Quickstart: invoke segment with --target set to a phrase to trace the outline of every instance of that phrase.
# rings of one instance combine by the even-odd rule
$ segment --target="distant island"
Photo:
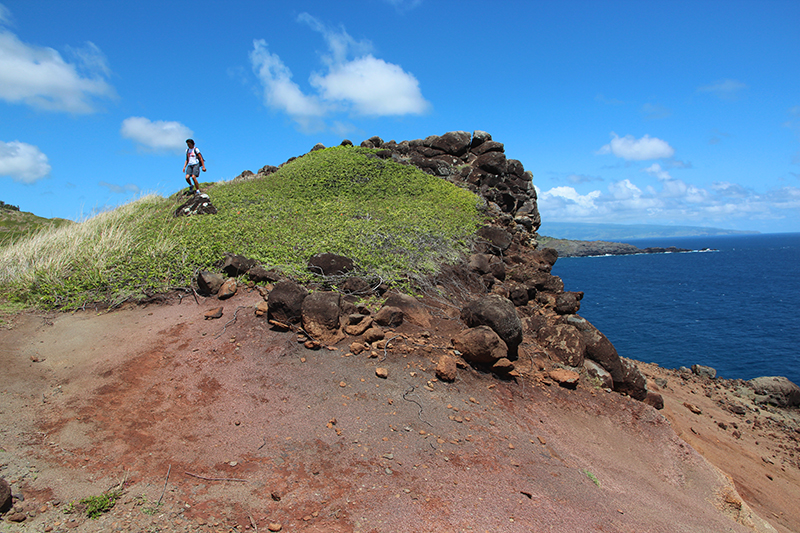
[[[689,249],[679,248],[673,246],[667,247],[653,247],[639,248],[631,244],[605,241],[587,241],[560,239],[555,239],[548,237],[540,237],[538,240],[541,246],[555,249],[558,253],[558,257],[584,257],[614,255],[625,255],[671,253],[682,253],[694,251]]]
[[[733,230],[705,227],[638,224],[634,225],[560,222],[543,222],[538,232],[541,235],[546,235],[552,238],[559,239],[587,241],[607,241],[616,242],[634,239],[664,238],[675,237],[708,236],[754,234],[758,234],[758,231],[747,231]]]

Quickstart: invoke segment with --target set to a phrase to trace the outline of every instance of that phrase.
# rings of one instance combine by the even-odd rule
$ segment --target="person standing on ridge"
[[[186,174],[186,180],[189,185],[189,193],[193,192],[192,185],[192,179],[194,183],[194,191],[196,195],[200,193],[198,178],[201,166],[204,173],[206,170],[204,160],[199,150],[195,145],[193,139],[187,139],[186,143],[188,147],[186,151],[186,159],[183,170]]]

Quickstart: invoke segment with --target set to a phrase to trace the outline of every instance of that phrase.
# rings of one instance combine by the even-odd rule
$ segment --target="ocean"
[[[749,379],[760,376],[785,376],[796,384],[800,383],[800,233],[790,233],[630,240],[626,241],[641,248],[649,246],[689,248],[693,250],[716,249],[685,253],[569,258],[560,258],[553,268],[553,274],[562,277],[566,290],[585,292],[579,313],[607,336],[622,356],[671,368],[699,364],[716,368],[718,377]]]

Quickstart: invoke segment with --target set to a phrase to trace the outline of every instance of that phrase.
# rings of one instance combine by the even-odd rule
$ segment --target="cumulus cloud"
[[[13,103],[23,103],[38,109],[83,114],[97,111],[97,100],[116,96],[114,90],[106,79],[110,73],[106,58],[97,46],[88,41],[83,47],[68,49],[75,61],[68,62],[55,49],[23,43],[14,33],[0,29],[0,99]],[[8,10],[0,10],[0,21],[9,17]]]
[[[696,91],[703,93],[709,93],[714,95],[723,100],[735,100],[740,96],[741,92],[749,87],[745,84],[736,80],[728,79],[724,79],[711,84],[699,87]]]
[[[292,72],[277,55],[269,51],[266,40],[255,40],[250,56],[251,65],[264,89],[264,102],[269,107],[286,113],[304,130],[312,130],[324,127],[323,120],[331,115],[342,112],[362,116],[395,116],[425,113],[431,106],[422,95],[418,80],[399,66],[375,57],[372,53],[372,46],[370,41],[353,39],[343,28],[332,29],[307,13],[302,13],[297,20],[323,36],[328,50],[321,58],[324,68],[309,75],[309,82],[316,94],[306,94],[298,84],[292,80]]]
[[[193,131],[179,122],[171,121],[152,121],[143,117],[129,117],[123,121],[120,132],[123,137],[132,140],[145,149],[154,151],[169,150],[179,150],[185,147],[185,140],[193,135]]]
[[[625,160],[632,160],[639,161],[657,159],[672,157],[675,151],[667,142],[657,138],[646,135],[639,139],[635,139],[631,134],[621,138],[616,133],[611,132],[612,139],[610,143],[600,148],[597,152],[599,154],[606,154],[610,153]]]
[[[51,169],[47,156],[35,146],[17,141],[5,142],[0,141],[0,175],[10,177],[16,181],[30,184],[45,177],[50,173]]]

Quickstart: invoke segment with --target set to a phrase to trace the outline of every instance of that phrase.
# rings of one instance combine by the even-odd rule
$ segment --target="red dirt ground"
[[[16,504],[27,517],[23,523],[0,521],[0,531],[97,532],[267,531],[270,524],[287,532],[691,532],[800,531],[797,413],[752,408],[742,417],[721,408],[721,397],[743,401],[724,387],[649,365],[640,365],[648,377],[668,379],[659,392],[666,398],[664,411],[583,383],[573,392],[547,380],[533,362],[520,361],[524,377],[512,382],[464,368],[453,385],[437,381],[432,368],[461,322],[441,316],[428,331],[403,324],[388,349],[353,355],[347,350],[352,338],[331,349],[306,350],[290,332],[278,332],[252,313],[260,294],[241,290],[231,301],[175,299],[165,304],[129,307],[115,311],[16,315],[0,334],[0,473],[25,500]],[[87,519],[78,501],[121,485],[125,491],[114,509],[95,520]],[[204,320],[204,312],[221,304],[226,308],[220,320]],[[682,406],[685,401],[701,407],[699,416]],[[379,365],[389,370],[386,380],[375,376]]]

